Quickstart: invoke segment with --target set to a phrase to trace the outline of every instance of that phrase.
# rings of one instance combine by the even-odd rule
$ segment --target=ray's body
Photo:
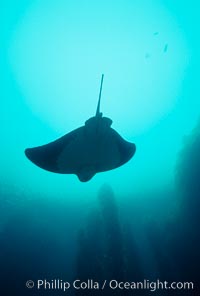
[[[84,126],[76,129],[55,141],[45,145],[33,148],[29,148],[24,151],[29,160],[41,168],[51,172],[63,174],[76,174],[80,181],[84,182],[88,181],[97,173],[111,170],[121,166],[131,159],[136,150],[135,144],[125,141],[115,130],[111,128],[112,120],[106,117],[103,117],[100,111],[100,104],[103,79],[103,74],[102,76],[99,97],[96,113],[96,115],[87,120]]]

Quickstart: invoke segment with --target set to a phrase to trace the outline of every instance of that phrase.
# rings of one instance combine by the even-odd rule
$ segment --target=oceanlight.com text
[[[158,280],[154,281],[145,280],[137,282],[131,281],[120,281],[113,279],[112,280],[96,281],[92,279],[88,279],[87,281],[81,281],[79,278],[71,282],[58,279],[49,280],[45,279],[40,279],[36,281],[30,280],[26,282],[26,287],[30,289],[43,290],[54,290],[66,292],[70,289],[81,290],[102,290],[106,289],[117,290],[149,290],[150,292],[154,292],[160,290],[194,290],[194,282],[174,282],[162,281]]]

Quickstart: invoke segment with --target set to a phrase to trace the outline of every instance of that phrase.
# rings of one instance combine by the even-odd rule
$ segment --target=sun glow
[[[31,109],[42,117],[52,128],[64,132],[78,125],[83,124],[85,120],[94,115],[96,107],[101,73],[105,73],[105,78],[102,102],[102,110],[105,115],[112,118],[115,125],[126,131],[127,136],[131,136],[132,127],[136,134],[149,128],[164,115],[170,111],[176,101],[183,75],[186,62],[185,54],[186,49],[183,37],[172,17],[161,5],[151,6],[144,9],[143,2],[132,3],[128,1],[123,2],[123,6],[117,2],[114,11],[105,0],[99,4],[90,4],[90,8],[81,4],[77,7],[76,3],[68,1],[68,5],[63,1],[53,1],[51,5],[39,2],[29,10],[18,26],[11,43],[10,60],[16,77],[26,100]]]

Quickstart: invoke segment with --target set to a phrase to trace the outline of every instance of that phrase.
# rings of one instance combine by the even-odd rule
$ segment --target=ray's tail
[[[96,115],[94,116],[99,117],[100,116],[101,118],[102,114],[100,111],[100,109],[101,97],[103,84],[104,74],[102,74],[101,79],[100,89],[99,93],[99,97],[96,111]]]

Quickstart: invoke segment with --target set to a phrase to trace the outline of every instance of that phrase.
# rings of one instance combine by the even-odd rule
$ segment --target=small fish
[[[146,59],[150,58],[152,56],[148,53],[146,53],[145,56]]]
[[[154,35],[155,36],[159,34],[159,32],[154,32],[153,36]]]
[[[110,118],[104,117],[100,111],[100,104],[103,79],[104,76],[102,74],[99,97],[96,111],[96,115],[88,119],[84,125],[74,130],[60,138],[52,142],[42,146],[26,149],[25,152],[26,157],[36,165],[41,168],[48,171],[61,174],[75,174],[81,182],[88,182],[97,173],[111,170],[123,165],[131,159],[135,153],[136,147],[134,143],[131,143],[122,138],[115,130],[111,128],[112,121]]]
[[[163,52],[164,50],[164,53],[166,53],[168,49],[168,44],[165,44],[164,48]]]

